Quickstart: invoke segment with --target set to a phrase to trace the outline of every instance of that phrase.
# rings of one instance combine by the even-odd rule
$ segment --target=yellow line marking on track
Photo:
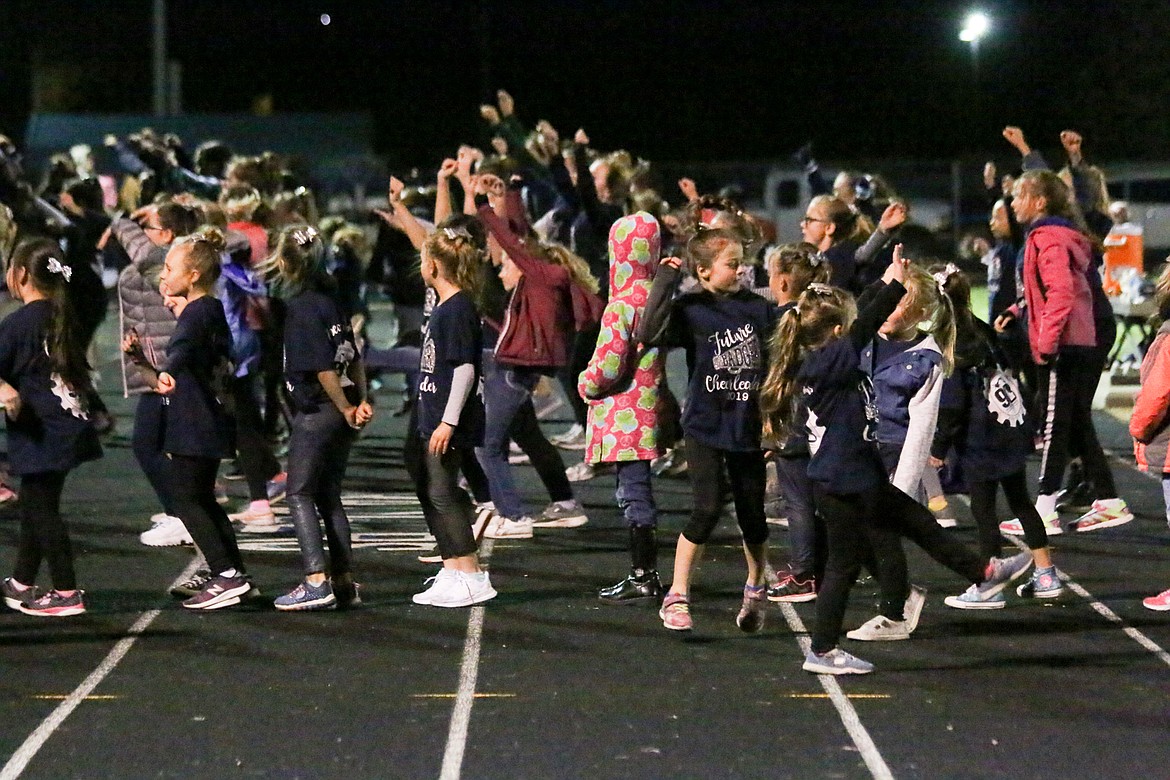
[[[828,699],[831,697],[826,693],[795,693],[787,695],[789,699]],[[846,694],[846,698],[851,699],[889,699],[893,696],[886,694]]]
[[[427,694],[412,694],[410,698],[452,699],[458,698],[459,693],[431,693]],[[472,698],[515,698],[517,695],[513,693],[474,693]]]
[[[116,700],[122,698],[120,695],[113,695],[107,694],[103,695],[95,694],[84,696],[84,700],[90,701],[101,700]],[[52,694],[35,694],[30,697],[38,700],[64,700],[68,698],[68,695]]]

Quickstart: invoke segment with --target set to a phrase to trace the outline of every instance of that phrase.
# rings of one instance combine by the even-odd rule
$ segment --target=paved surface
[[[592,519],[583,529],[540,532],[533,542],[499,542],[484,549],[499,597],[482,608],[447,610],[415,606],[409,600],[435,568],[417,563],[418,549],[431,547],[401,466],[402,419],[389,416],[397,394],[381,394],[378,419],[354,453],[347,498],[356,530],[358,571],[367,607],[352,613],[278,614],[269,600],[297,582],[300,562],[290,536],[249,543],[245,556],[266,600],[246,608],[190,615],[165,594],[193,561],[189,549],[144,549],[135,538],[156,508],[127,447],[130,405],[112,397],[120,425],[103,461],[81,468],[69,480],[65,497],[90,613],[70,620],[40,620],[5,611],[0,622],[0,778],[293,778],[1126,778],[1164,775],[1167,757],[1170,618],[1142,609],[1139,598],[1170,586],[1166,526],[1158,484],[1118,462],[1117,479],[1139,518],[1125,527],[1055,539],[1057,563],[1075,585],[1053,604],[1011,602],[1002,612],[957,612],[941,604],[963,584],[917,551],[910,550],[912,579],[931,590],[921,625],[910,642],[846,645],[879,667],[874,675],[837,681],[801,672],[803,624],[812,620],[814,604],[771,610],[763,633],[745,637],[734,626],[744,568],[734,524],[725,522],[696,578],[696,633],[684,638],[663,629],[653,608],[602,607],[594,590],[621,577],[628,562],[610,477],[599,477],[579,489]],[[655,487],[663,510],[662,569],[669,570],[673,540],[685,521],[690,489],[684,480],[659,480]],[[0,509],[0,571],[11,567],[18,525],[12,508]],[[846,625],[858,625],[874,613],[874,587],[856,587]],[[1102,414],[1105,442],[1124,457],[1128,447],[1121,421]],[[773,532],[773,561],[785,560],[785,531]],[[531,469],[523,467],[530,498],[543,500]],[[968,519],[954,533],[974,542]]]

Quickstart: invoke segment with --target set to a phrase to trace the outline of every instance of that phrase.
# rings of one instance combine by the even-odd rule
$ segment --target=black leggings
[[[1028,494],[1025,471],[1021,470],[998,480],[979,481],[968,479],[971,511],[977,523],[980,553],[986,558],[999,557],[1002,551],[1002,541],[996,509],[997,488],[1002,485],[1010,509],[1020,521],[1023,529],[1025,542],[1031,550],[1042,549],[1048,546],[1047,536],[1042,520]]]
[[[233,528],[223,508],[216,502],[214,488],[219,462],[218,458],[176,455],[170,455],[168,459],[170,483],[173,489],[176,513],[206,559],[211,573],[218,574],[234,568],[242,574],[244,569]]]
[[[264,433],[264,424],[258,402],[254,378],[249,376],[232,378],[231,389],[234,406],[237,440],[237,454],[240,466],[248,485],[249,497],[252,501],[267,499],[267,482],[281,471],[280,463],[274,455],[271,443]]]
[[[509,437],[530,459],[530,463],[538,475],[553,502],[569,501],[575,497],[566,475],[564,461],[557,447],[551,444],[540,427],[531,398],[521,405],[508,430]]]
[[[971,583],[984,581],[986,562],[943,531],[929,510],[889,483],[882,483],[877,489],[857,494],[835,494],[815,485],[816,506],[825,522],[828,544],[828,557],[817,599],[815,628],[812,639],[812,650],[821,655],[837,645],[850,591],[871,548],[878,570],[882,615],[894,620],[902,620],[904,603],[908,593],[905,557],[900,543],[903,536],[916,543],[933,558]]]
[[[1071,451],[1081,456],[1086,477],[1095,485],[1097,498],[1115,498],[1118,494],[1110,467],[1097,436],[1092,417],[1091,405],[1105,360],[1101,350],[1087,347],[1064,347],[1054,364],[1039,366],[1036,402],[1043,445],[1040,470],[1039,494],[1052,495],[1060,490]]]
[[[22,475],[19,493],[20,525],[19,547],[13,577],[19,583],[30,586],[35,584],[42,559],[47,560],[53,587],[58,590],[75,590],[76,583],[71,545],[67,526],[60,514],[60,501],[67,472],[45,472]]]
[[[442,455],[430,454],[416,427],[412,426],[408,433],[404,449],[404,459],[407,470],[415,482],[416,494],[423,509],[428,528],[436,540],[440,555],[445,559],[463,557],[476,553],[477,547],[471,528],[475,517],[475,510],[466,492],[458,486],[458,476],[461,468],[476,460],[473,449],[452,446]]]
[[[351,572],[351,532],[348,516],[342,501],[342,487],[352,446],[356,439],[356,431],[349,426],[343,414],[331,403],[324,403],[314,412],[298,412],[293,419],[289,444],[289,462],[286,499],[300,546],[305,575],[312,575],[328,571],[334,578]],[[322,523],[328,545],[329,565],[328,569],[322,539]]]
[[[578,392],[578,376],[587,368],[595,349],[600,330],[600,324],[579,333],[574,333],[570,339],[570,354],[568,364],[557,371],[557,377],[561,384],[573,413],[574,421],[583,427],[586,423],[587,405]]]
[[[155,392],[149,392],[140,396],[136,409],[131,445],[135,458],[159,500],[166,515],[177,516],[172,486],[170,485],[168,460],[163,448],[165,430],[164,397]]]
[[[762,450],[743,452],[716,449],[701,443],[687,435],[685,441],[688,474],[691,482],[693,504],[691,518],[681,534],[696,545],[705,544],[718,524],[723,509],[724,479],[724,465],[728,474],[738,522],[745,543],[751,545],[763,544],[769,538],[763,505],[766,482],[764,454]]]

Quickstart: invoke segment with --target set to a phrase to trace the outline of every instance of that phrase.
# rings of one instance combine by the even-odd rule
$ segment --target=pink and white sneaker
[[[1060,535],[1064,533],[1058,513],[1054,512],[1041,518],[1047,535],[1050,536]],[[999,523],[999,529],[1002,534],[1014,536],[1022,536],[1024,532],[1021,521],[1016,518]]]
[[[1167,590],[1155,596],[1145,598],[1142,602],[1143,606],[1154,611],[1170,611],[1170,590]]]
[[[1118,526],[1128,523],[1134,519],[1134,515],[1128,509],[1126,502],[1118,497],[1109,499],[1101,499],[1094,501],[1090,510],[1076,520],[1073,526],[1077,532],[1083,532]]]

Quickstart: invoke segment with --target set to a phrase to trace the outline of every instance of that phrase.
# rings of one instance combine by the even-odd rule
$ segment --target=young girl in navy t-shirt
[[[945,381],[942,392],[943,402],[932,447],[931,466],[941,466],[950,451],[958,454],[969,491],[971,509],[978,529],[980,553],[986,557],[1000,555],[1003,541],[996,512],[996,498],[1001,486],[1011,510],[1018,516],[1035,564],[1031,579],[1016,589],[1019,596],[1044,599],[1057,598],[1064,589],[1053,562],[1044,524],[1029,495],[1024,461],[1032,449],[1032,430],[1019,384],[1006,368],[1008,362],[992,326],[976,318],[970,310],[970,285],[965,275],[953,264],[931,268],[933,279],[953,304],[957,329],[954,374]],[[1002,593],[992,599],[980,599],[977,588],[945,599],[947,606],[963,609],[1000,609],[1006,604]]]
[[[198,593],[182,603],[188,609],[213,610],[238,604],[253,586],[246,575],[231,522],[215,498],[215,480],[220,460],[234,455],[235,435],[231,414],[222,400],[228,396],[230,333],[221,303],[211,292],[220,273],[221,254],[226,246],[222,232],[210,226],[176,242],[167,253],[160,281],[160,294],[184,299],[163,367],[145,365],[140,354],[136,360],[146,377],[165,398],[163,449],[177,514],[206,559],[211,576]]]
[[[929,510],[889,483],[875,441],[876,411],[870,381],[860,367],[860,352],[902,299],[905,264],[897,248],[894,261],[883,276],[884,286],[859,314],[846,291],[814,283],[801,295],[794,310],[786,312],[770,345],[771,363],[760,401],[766,437],[778,438],[802,423],[810,439],[809,476],[814,484],[816,505],[826,524],[828,556],[817,600],[816,624],[803,669],[824,674],[861,674],[873,671],[873,666],[836,647],[849,594],[868,550],[866,525],[886,524],[923,546],[932,557],[978,586],[981,595],[990,599],[1032,564],[1029,554],[985,562],[940,530]],[[796,409],[803,409],[804,420],[796,422]]]
[[[682,422],[694,503],[690,521],[678,539],[672,584],[659,613],[667,629],[691,630],[689,583],[691,572],[722,513],[723,473],[728,473],[748,569],[742,606],[736,624],[747,633],[761,630],[764,621],[767,526],[764,513],[765,465],[760,436],[759,387],[765,375],[765,344],[777,319],[777,308],[760,296],[739,287],[738,268],[743,258],[743,246],[735,231],[720,229],[700,229],[686,246],[699,287],[670,301],[679,279],[679,259],[663,259],[635,337],[644,344],[682,346],[686,351],[689,379],[688,399]]]
[[[18,246],[5,275],[8,291],[25,305],[0,322],[0,396],[7,419],[8,454],[11,472],[20,475],[20,540],[14,575],[1,583],[6,605],[30,615],[60,617],[85,613],[81,590],[77,589],[68,528],[60,514],[60,500],[67,473],[82,462],[100,457],[101,449],[84,401],[92,389],[82,343],[74,331],[69,283],[72,275],[59,246],[48,239],[35,239]],[[42,559],[48,563],[53,588],[38,597],[35,583]]]
[[[421,355],[417,407],[417,429],[411,433],[404,455],[416,482],[416,489],[429,529],[436,539],[444,565],[426,590],[413,596],[414,603],[440,607],[462,607],[486,601],[496,596],[487,572],[480,569],[472,526],[476,513],[469,495],[457,484],[463,461],[475,458],[474,448],[482,444],[484,436],[484,414],[481,371],[482,333],[476,300],[484,257],[466,227],[447,225],[429,236],[423,246],[420,269],[425,282],[438,296],[425,330]]]
[[[285,381],[294,411],[289,446],[286,499],[302,555],[305,580],[273,603],[279,611],[300,611],[359,606],[358,587],[353,580],[349,521],[340,496],[351,448],[359,431],[374,415],[366,396],[367,389],[363,366],[359,359],[349,318],[344,315],[334,296],[336,288],[325,272],[323,241],[316,229],[306,226],[290,226],[280,236],[270,264],[278,274],[273,286],[285,300],[284,357]],[[322,539],[322,523],[327,537],[329,561],[327,566]]]
[[[903,284],[907,291],[861,354],[861,365],[871,381],[878,415],[875,436],[879,453],[892,484],[910,497],[927,503],[922,497],[925,476],[935,472],[927,463],[935,430],[943,385],[953,363],[955,331],[954,314],[949,300],[942,295],[935,280],[921,267],[911,264],[905,267]],[[879,614],[848,634],[848,638],[865,641],[907,640],[916,627],[925,602],[926,590],[910,584],[908,566],[898,529],[884,524],[871,524],[865,527],[873,550],[874,572],[880,587]],[[885,286],[880,281],[870,285],[860,298],[860,306]]]

